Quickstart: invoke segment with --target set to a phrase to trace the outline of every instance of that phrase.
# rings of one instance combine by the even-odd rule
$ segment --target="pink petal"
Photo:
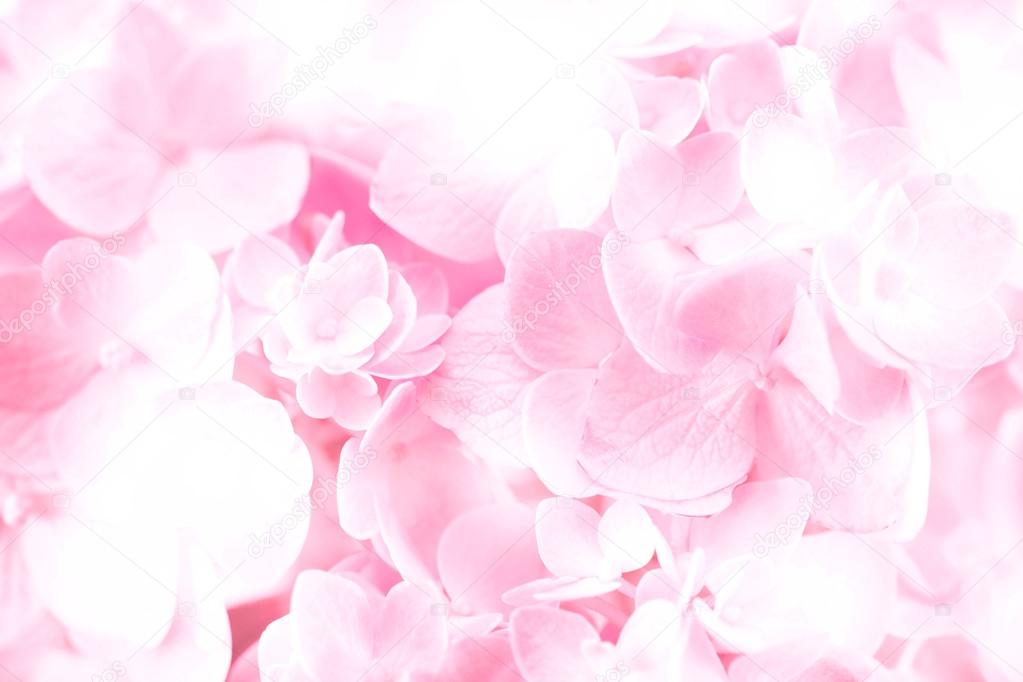
[[[653,365],[675,372],[685,373],[707,362],[713,355],[713,344],[694,338],[673,324],[675,305],[682,293],[702,269],[700,262],[688,251],[666,240],[633,244],[612,259],[604,259],[604,272],[610,298],[627,337],[634,345],[637,351]],[[613,238],[610,234],[605,240],[609,245]]]
[[[612,198],[612,208],[616,225],[623,231],[640,240],[644,236],[656,237],[666,235],[671,229],[682,226],[677,209],[683,179],[686,169],[675,151],[649,136],[626,130],[618,144],[618,177]]]
[[[265,233],[291,221],[297,213],[309,180],[309,158],[304,146],[285,142],[262,142],[253,144],[233,146],[211,160],[197,160],[198,171],[183,171],[194,173],[194,186],[186,184],[173,188],[149,213],[151,227],[163,239],[189,241],[215,253],[227,250],[252,235]]]
[[[731,216],[743,196],[743,182],[740,173],[740,140],[732,133],[710,132],[690,137],[677,148],[686,170],[679,192],[678,213],[688,225],[704,225],[722,221]]]
[[[495,242],[498,255],[503,263],[507,263],[518,248],[533,234],[549,229],[560,227],[557,212],[545,177],[535,177],[524,180],[515,192],[510,196],[500,212],[496,225]]]
[[[66,338],[73,328],[65,325],[53,309],[47,311],[47,296],[52,297],[52,292],[44,287],[41,273],[34,269],[6,273],[0,277],[0,342],[0,367],[0,405],[21,410],[42,409],[58,405],[86,381],[96,367],[96,351],[84,333],[76,344],[67,344]]]
[[[282,279],[295,272],[299,266],[297,256],[288,244],[271,236],[260,237],[250,237],[241,242],[229,257],[229,268],[232,274],[234,283],[245,301],[251,304],[270,309],[270,294],[276,284]]]
[[[191,145],[221,149],[244,132],[251,131],[250,115],[254,109],[254,103],[264,100],[271,92],[270,87],[261,87],[286,77],[282,64],[286,56],[283,46],[268,37],[263,41],[228,39],[198,44],[186,54],[177,56],[174,72],[166,86],[170,120],[174,122],[174,133]]]
[[[805,385],[817,400],[829,413],[834,411],[840,392],[840,371],[832,354],[828,336],[828,328],[812,297],[805,296],[798,299],[794,308],[791,323],[785,337],[775,350],[773,360],[785,368]]]
[[[311,268],[307,278],[324,279],[323,293],[334,307],[345,311],[361,299],[370,297],[387,299],[390,279],[386,258],[378,246],[373,243],[348,247],[332,257],[324,264]]]
[[[97,80],[77,86],[63,85],[52,90],[40,104],[25,139],[25,170],[34,192],[53,213],[80,231],[93,235],[108,235],[127,230],[140,221],[158,198],[168,161],[144,139],[150,132],[149,116],[140,114],[129,118],[130,123],[122,125],[108,113],[113,98],[124,97],[131,85],[126,82],[105,82]],[[123,112],[115,109],[113,115],[123,121]],[[142,130],[139,122],[148,123]]]
[[[372,637],[372,615],[371,604],[361,588],[351,580],[321,571],[307,571],[298,576],[292,596],[291,627],[295,652],[305,668],[316,677],[326,679],[355,680],[368,669],[373,660]]]
[[[593,367],[617,347],[621,339],[620,328],[604,284],[601,264],[606,256],[602,252],[600,238],[590,233],[573,230],[558,230],[539,233],[529,238],[511,258],[506,275],[508,298],[508,312],[516,348],[527,362],[540,369]]]
[[[422,315],[446,314],[448,310],[449,296],[449,287],[444,275],[440,268],[430,264],[415,264],[400,268],[401,275],[408,283],[416,297],[417,303],[417,311]]]
[[[384,299],[373,297],[366,297],[357,301],[344,311],[342,319],[338,321],[333,347],[338,352],[346,356],[355,355],[365,350],[382,337],[393,321],[392,309]]]
[[[445,357],[445,351],[439,346],[431,346],[424,349],[412,352],[400,351],[383,361],[372,365],[367,369],[374,375],[382,378],[398,380],[429,376],[441,365]]]
[[[875,316],[875,327],[879,336],[894,349],[913,360],[927,364],[972,372],[982,367],[1001,360],[1012,348],[1003,341],[1002,334],[1008,323],[1005,313],[996,303],[986,300],[966,309],[952,310],[937,307],[917,294],[911,293],[901,299],[882,305]]]
[[[406,675],[413,671],[426,671],[438,668],[444,657],[448,637],[447,626],[441,614],[434,613],[430,610],[436,604],[422,589],[410,583],[403,582],[394,586],[386,595],[374,635],[374,657],[381,669],[373,673],[380,674],[389,671],[396,676]]]
[[[406,382],[392,392],[378,418],[366,433],[363,449],[383,465],[383,480],[373,480],[374,501],[381,537],[395,566],[407,580],[434,582],[437,578],[437,558],[439,538],[451,522],[466,511],[491,501],[492,494],[481,469],[463,454],[457,439],[419,414],[414,387]]]
[[[777,115],[787,108],[779,104],[780,100],[788,101],[779,48],[773,41],[767,40],[753,43],[719,57],[711,64],[708,76],[708,120],[712,129],[741,133],[749,117],[757,110],[761,110],[760,116]]]
[[[833,327],[830,337],[831,351],[840,374],[840,385],[841,391],[837,405],[837,411],[850,420],[861,423],[880,418],[890,413],[898,401],[907,380],[905,372],[893,367],[881,367],[865,353],[855,346],[847,336]]]
[[[516,504],[503,504],[483,507],[468,512],[457,518],[443,531],[437,551],[438,567],[442,583],[455,609],[479,613],[492,612],[508,612],[511,608],[500,599],[503,592],[546,574],[533,537],[535,523],[534,514],[525,506]]]
[[[775,255],[719,268],[697,280],[682,295],[675,305],[674,320],[680,330],[692,337],[712,342],[731,352],[741,354],[755,362],[762,362],[776,345],[782,326],[791,314],[798,300],[806,295],[797,286],[807,275],[800,265],[806,261],[794,253],[792,260]]]
[[[453,682],[475,682],[479,680],[487,680],[491,682],[514,682],[520,678],[515,666],[507,636],[492,635],[492,636],[465,638],[452,645],[447,654],[441,678]]]
[[[389,273],[387,306],[393,319],[387,329],[379,335],[376,343],[373,361],[377,362],[385,360],[401,347],[416,322],[417,310],[415,296],[410,286],[399,273],[393,271]]]
[[[994,292],[1005,276],[1018,243],[1012,229],[994,221],[1006,221],[1002,216],[987,217],[968,205],[959,203],[951,205],[935,203],[920,210],[920,237],[912,257],[915,275],[912,285],[915,291],[940,307],[958,309],[973,306]]]
[[[596,377],[596,370],[564,370],[547,372],[537,379],[528,387],[522,408],[524,441],[527,450],[531,455],[531,465],[539,478],[553,492],[561,495],[584,496],[590,491],[592,480],[578,463],[577,456],[586,423],[586,408]]]
[[[337,486],[339,493],[337,497],[339,523],[344,532],[356,539],[363,540],[369,539],[379,532],[375,503],[375,488],[382,484],[377,482],[386,474],[387,463],[373,450],[362,446],[361,439],[353,437],[347,440],[341,448],[337,480]]]
[[[659,533],[644,508],[635,502],[627,501],[618,501],[611,505],[604,513],[600,520],[598,541],[603,552],[611,563],[623,573],[637,570],[645,566],[652,558],[659,539]]]
[[[446,314],[426,314],[418,317],[409,333],[400,346],[400,350],[406,353],[425,349],[430,344],[434,343],[450,328],[452,321]]]
[[[735,485],[745,476],[754,457],[755,391],[743,375],[742,363],[716,362],[700,373],[687,376],[663,375],[653,370],[629,347],[620,350],[601,366],[587,411],[587,422],[579,459],[584,469],[605,487],[625,493],[667,501],[699,499]]]
[[[682,142],[692,131],[698,122],[703,109],[703,94],[699,81],[691,78],[679,78],[668,76],[663,76],[636,82],[633,87],[640,113],[640,128],[651,132],[659,139],[670,145],[676,145]]]
[[[891,529],[894,534],[908,536],[918,529],[926,509],[926,485],[930,454],[924,419],[913,401],[902,388],[894,410],[863,426],[837,415],[829,416],[801,385],[789,380],[779,382],[768,393],[761,410],[758,424],[764,469],[807,480],[815,490],[810,506],[814,520],[829,527],[862,532]]]
[[[500,209],[510,190],[491,177],[471,175],[472,165],[449,177],[432,169],[400,146],[394,144],[381,161],[371,187],[370,207],[378,217],[412,242],[444,257],[461,262],[483,261],[494,255],[493,227]]]
[[[634,669],[639,673],[666,679],[676,679],[683,668],[682,652],[677,644],[682,637],[682,624],[677,607],[669,600],[653,600],[636,608],[620,633],[616,648],[616,655],[630,662],[630,669]]]
[[[672,230],[721,221],[736,207],[742,195],[742,185],[739,175],[738,143],[730,133],[707,133],[687,139],[676,150],[666,146],[649,136],[627,130],[620,140],[618,152],[618,179],[612,198],[612,207],[617,227],[637,239],[662,236]]]
[[[516,663],[528,682],[583,682],[592,678],[589,666],[582,653],[582,645],[587,642],[599,641],[595,630],[585,619],[577,614],[546,607],[522,607],[511,615],[510,628],[512,649]]]
[[[600,515],[590,507],[580,502],[566,498],[545,499],[538,505],[536,513],[536,538],[539,554],[545,566],[555,575],[581,577],[591,575],[599,568],[603,553],[597,535]]]
[[[501,461],[521,463],[524,456],[520,421],[521,403],[525,388],[538,373],[522,361],[511,346],[503,313],[505,309],[505,287],[495,286],[479,294],[455,316],[451,329],[440,343],[445,353],[444,362],[429,379],[429,399],[423,406],[424,412],[441,425],[452,430],[478,454]]]
[[[811,486],[801,479],[783,478],[747,483],[734,489],[732,505],[718,516],[705,519],[694,519],[690,536],[690,547],[702,549],[706,553],[708,572],[737,557],[761,559],[771,551],[790,552],[798,543],[811,513],[804,501],[812,492]],[[725,580],[733,576],[734,567],[724,568]]]

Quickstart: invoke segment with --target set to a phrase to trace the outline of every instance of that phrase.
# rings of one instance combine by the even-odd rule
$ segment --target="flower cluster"
[[[1023,625],[1023,349],[1023,207],[1016,169],[1023,147],[1023,3],[1018,0],[641,0],[263,1],[12,0],[0,15],[0,681],[387,682],[769,682],[773,680],[1016,680],[1023,675],[1018,633]]]

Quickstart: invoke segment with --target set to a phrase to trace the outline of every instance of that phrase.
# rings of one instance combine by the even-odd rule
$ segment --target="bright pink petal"
[[[0,405],[21,410],[48,408],[59,404],[81,385],[97,367],[96,351],[85,334],[76,344],[67,344],[67,338],[73,328],[65,325],[53,309],[48,310],[47,297],[53,298],[52,290],[44,288],[42,274],[35,269],[7,273],[0,277],[0,342],[0,399]]]

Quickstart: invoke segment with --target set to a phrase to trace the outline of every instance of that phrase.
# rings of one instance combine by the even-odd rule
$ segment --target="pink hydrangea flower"
[[[300,267],[293,251],[283,242],[252,239],[242,244],[232,258],[232,274],[242,300],[253,307],[264,352],[275,374],[295,381],[297,402],[305,413],[315,418],[331,418],[351,430],[365,430],[381,406],[378,380],[399,380],[429,374],[443,361],[443,350],[433,342],[446,331],[450,320],[445,314],[419,310],[421,301],[399,269],[390,267],[382,251],[374,244],[344,245],[342,234],[344,215],[339,213],[326,225],[321,240],[307,264]],[[431,292],[419,290],[420,299]]]
[[[467,621],[449,623],[446,606],[433,600],[429,593],[407,582],[398,582],[384,591],[359,576],[338,572],[309,571],[302,574],[296,583],[290,613],[268,627],[259,644],[259,662],[265,680],[303,679],[313,681],[340,680],[389,680],[411,675],[419,679],[471,680],[475,679],[504,680],[514,678],[507,636],[491,633]]]

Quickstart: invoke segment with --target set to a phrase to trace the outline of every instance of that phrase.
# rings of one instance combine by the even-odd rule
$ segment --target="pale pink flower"
[[[399,582],[383,590],[357,575],[344,572],[340,566],[329,572],[311,570],[300,575],[293,593],[290,613],[269,626],[260,641],[258,659],[263,680],[307,680],[311,682],[400,679],[503,682],[517,678],[507,636],[456,618],[449,619],[447,608],[427,591],[408,582]]]
[[[246,240],[232,256],[230,270],[243,304],[248,304],[249,327],[256,327],[272,372],[295,382],[296,399],[305,413],[316,418],[331,418],[350,430],[365,430],[381,407],[379,381],[406,379],[429,374],[442,362],[445,353],[434,342],[447,330],[450,320],[445,313],[446,294],[439,304],[432,300],[431,282],[414,291],[400,269],[390,267],[382,251],[374,244],[345,245],[342,235],[345,214],[339,213],[326,225],[320,241],[306,266],[299,266],[297,256],[288,245],[273,238]]]
[[[303,145],[256,136],[248,122],[249,105],[266,89],[267,65],[274,66],[268,44],[241,38],[210,42],[195,39],[156,10],[144,7],[131,11],[108,37],[112,54],[106,65],[74,72],[68,81],[50,91],[38,104],[25,135],[25,171],[31,187],[47,207],[68,224],[85,234],[101,236],[123,231],[145,222],[159,238],[195,243],[212,252],[225,251],[251,233],[264,233],[289,222],[296,214],[309,177],[309,156]]]

